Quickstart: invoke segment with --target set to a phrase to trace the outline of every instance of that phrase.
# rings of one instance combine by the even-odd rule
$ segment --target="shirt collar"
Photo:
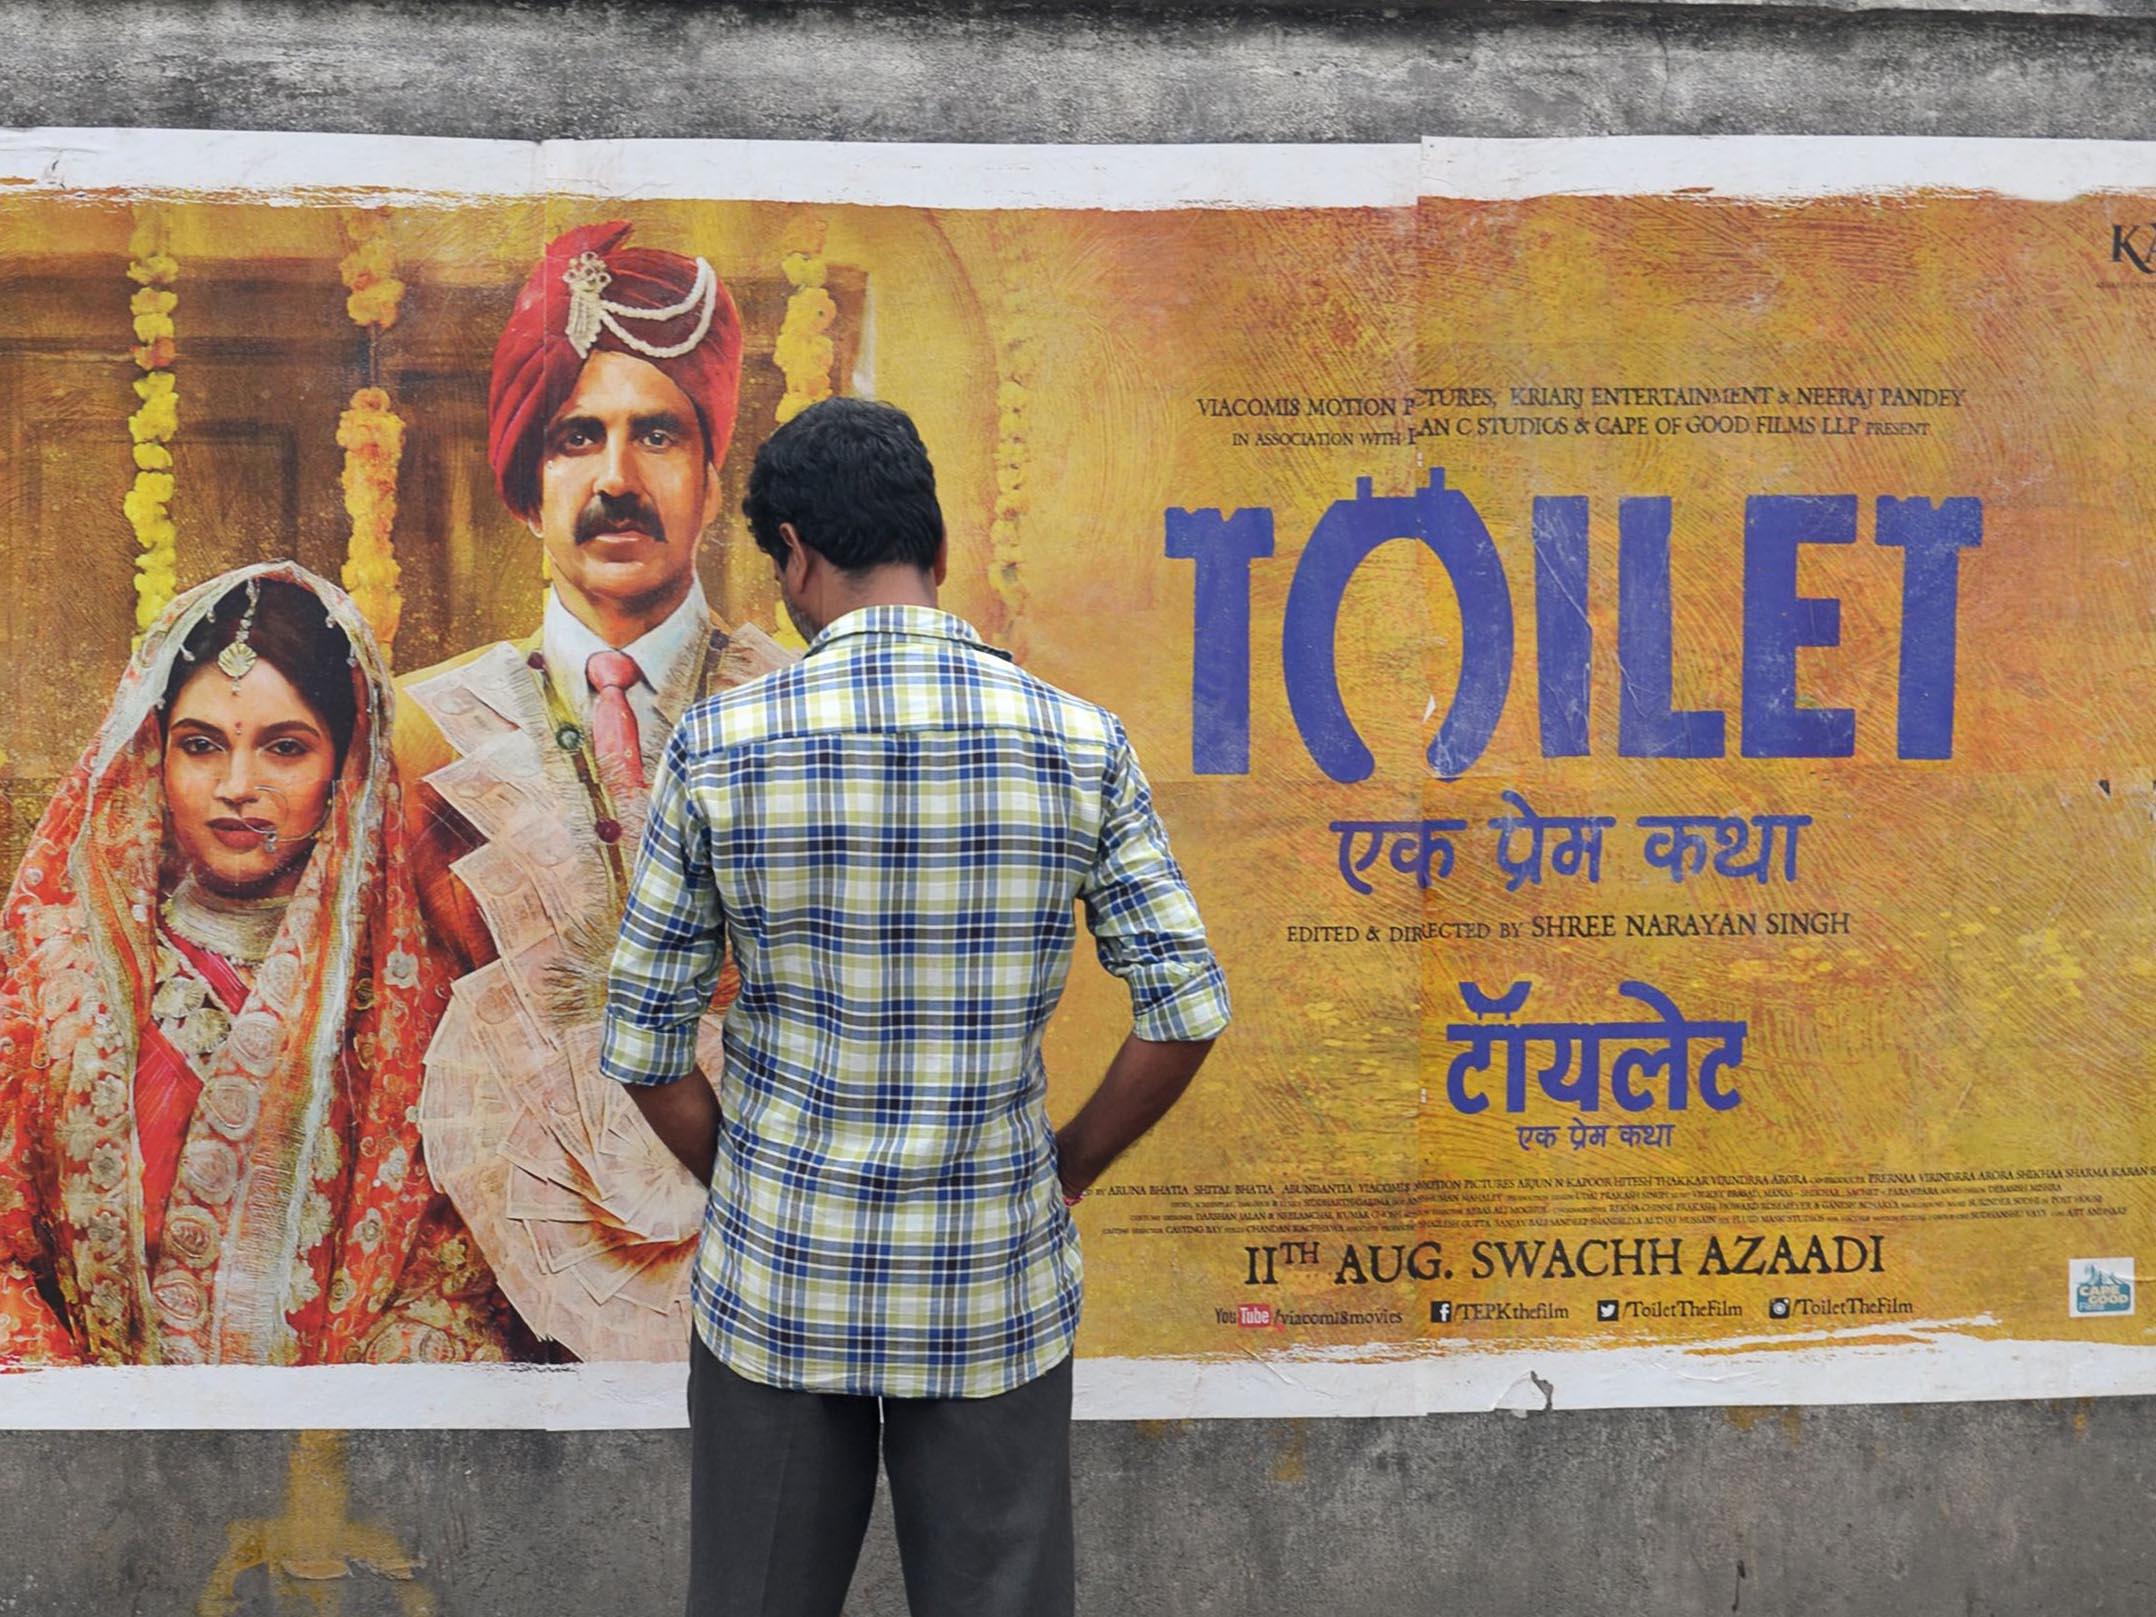
[[[699,579],[692,577],[691,590],[668,618],[622,649],[637,663],[644,684],[654,692],[664,690],[683,659],[697,651],[709,629],[709,609]],[[542,649],[548,668],[555,672],[557,687],[581,709],[589,704],[591,693],[583,671],[591,655],[609,648],[604,640],[572,613],[556,589],[549,588],[542,623]]]
[[[949,639],[999,655],[966,620],[936,608],[916,605],[880,605],[855,609],[830,622],[810,643],[807,655],[813,655],[838,640],[858,636],[883,634],[911,638]]]

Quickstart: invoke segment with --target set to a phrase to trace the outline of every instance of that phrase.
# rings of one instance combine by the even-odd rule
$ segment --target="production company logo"
[[[2134,1314],[2134,1275],[2135,1261],[2132,1257],[2074,1258],[2069,1265],[2069,1310],[2072,1317],[2124,1316]]]

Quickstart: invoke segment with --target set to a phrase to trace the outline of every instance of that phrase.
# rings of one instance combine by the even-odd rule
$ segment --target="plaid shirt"
[[[1007,1391],[1051,1369],[1069,1353],[1079,1314],[1081,1267],[1075,1228],[1061,1200],[1040,1043],[1067,976],[1081,900],[1103,964],[1130,985],[1137,1035],[1155,1041],[1210,1038],[1227,1024],[1226,989],[1127,737],[1113,714],[1048,687],[988,649],[964,621],[926,607],[886,606],[851,612],[820,633],[802,663],[701,702],[682,718],[664,757],[612,969],[601,1060],[606,1075],[629,1085],[674,1082],[692,1069],[696,1026],[729,945],[743,985],[725,1021],[719,1145],[693,1284],[697,1328],[714,1355],[744,1377],[777,1386],[850,1394],[977,1398]]]

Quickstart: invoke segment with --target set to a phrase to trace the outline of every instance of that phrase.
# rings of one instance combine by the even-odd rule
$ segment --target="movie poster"
[[[1130,731],[1232,987],[1236,1020],[1188,1097],[1077,1209],[1087,1269],[1079,1412],[1117,1418],[2117,1394],[2156,1386],[2134,1266],[2152,1228],[2156,1143],[2141,1105],[2153,784],[2142,344],[2156,310],[2155,166],[2139,148],[2024,142],[1661,141],[1431,142],[1416,148],[1029,149],[455,142],[42,131],[8,138],[0,192],[1,856],[12,879],[0,945],[0,1423],[637,1425],[676,1422],[700,1192],[596,1073],[598,1002],[637,806],[552,678],[578,594],[524,485],[553,365],[655,366],[720,454],[694,570],[707,613],[672,651],[650,724],[801,654],[739,508],[748,465],[775,425],[834,392],[911,411],[934,458],[953,554],[943,603],[1038,675],[1116,710]],[[1130,1025],[1121,985],[1081,956],[1046,1048],[1053,1115],[1075,1110]],[[699,1048],[721,1070],[725,982]]]

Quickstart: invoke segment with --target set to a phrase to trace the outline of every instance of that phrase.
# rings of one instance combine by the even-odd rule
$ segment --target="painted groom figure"
[[[704,259],[623,245],[631,226],[607,222],[560,235],[524,285],[494,354],[489,396],[489,457],[502,500],[541,540],[553,578],[537,633],[488,645],[402,680],[394,747],[406,793],[414,874],[428,921],[464,970],[430,1054],[421,1121],[430,1165],[455,1200],[528,1326],[586,1359],[682,1358],[686,1350],[688,1273],[704,1192],[653,1139],[596,1064],[605,971],[644,817],[647,784],[676,719],[693,702],[782,666],[791,656],[753,625],[729,629],[707,607],[695,566],[700,537],[720,507],[719,471],[735,424],[742,330],[732,300]],[[707,1073],[719,1062],[716,1014],[700,1042]]]

